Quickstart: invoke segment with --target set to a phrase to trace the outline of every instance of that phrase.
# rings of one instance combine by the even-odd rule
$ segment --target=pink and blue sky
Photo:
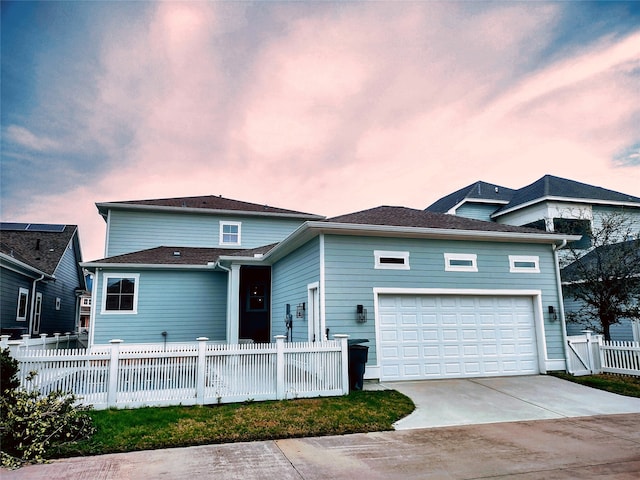
[[[85,261],[103,257],[105,225],[95,209],[96,202],[212,194],[330,216],[386,204],[421,208],[477,179],[519,189],[547,173],[640,196],[640,2],[120,2],[1,2],[1,220],[78,224]]]

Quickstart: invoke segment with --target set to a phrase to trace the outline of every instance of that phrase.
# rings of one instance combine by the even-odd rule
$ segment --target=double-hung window
[[[139,283],[139,274],[123,274],[109,273],[104,275],[103,283],[102,313],[112,314],[116,313],[127,314],[136,314],[137,310]]]
[[[241,222],[220,222],[219,243],[221,245],[232,245],[237,246],[241,245]]]

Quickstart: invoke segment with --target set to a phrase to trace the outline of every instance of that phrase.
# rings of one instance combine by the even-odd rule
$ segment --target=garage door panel
[[[380,295],[378,304],[379,312],[381,378],[387,380],[426,378],[446,378],[526,374],[538,373],[538,364],[532,299],[528,297],[509,297],[437,295]]]

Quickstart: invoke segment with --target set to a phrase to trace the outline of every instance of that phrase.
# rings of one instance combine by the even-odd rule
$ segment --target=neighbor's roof
[[[491,216],[496,217],[513,210],[526,204],[535,203],[551,197],[557,199],[569,199],[586,200],[593,203],[636,204],[640,207],[640,198],[600,187],[550,175],[546,175],[535,182],[529,185],[515,191],[509,203],[503,206]]]
[[[500,204],[505,204],[509,202],[515,190],[482,181],[478,181],[444,197],[438,200],[426,208],[425,210],[438,213],[445,213],[449,211],[466,200],[471,202],[476,201]]]
[[[145,265],[178,266],[207,266],[208,264],[217,262],[221,256],[228,256],[251,257],[265,253],[275,246],[275,243],[257,248],[249,249],[210,248],[200,247],[178,247],[162,246],[84,263],[83,265],[88,267],[107,264],[122,265]]]
[[[531,228],[514,226],[492,222],[471,219],[464,217],[395,206],[381,206],[370,209],[326,219],[325,222],[351,224],[425,228],[487,232],[498,232],[521,233],[538,235],[547,233],[540,230]]]
[[[640,241],[636,239],[618,243],[600,246],[594,249],[579,259],[561,269],[561,278],[564,283],[578,282],[582,280],[581,276],[581,272],[587,270],[598,269],[598,263],[604,258],[611,257],[606,263],[611,266],[610,274],[615,278],[618,272],[624,272],[625,276],[635,267],[640,264]]]
[[[0,227],[0,235],[1,239],[0,252],[39,271],[52,276],[75,233],[77,229],[77,225],[36,224],[1,222]]]
[[[185,197],[143,200],[135,200],[99,203],[96,204],[101,215],[106,215],[108,209],[113,208],[159,209],[176,211],[198,211],[202,213],[210,212],[221,213],[236,213],[241,212],[246,214],[284,216],[299,218],[320,219],[325,217],[318,215],[285,209],[262,204],[258,204],[230,199],[220,196],[205,196]]]

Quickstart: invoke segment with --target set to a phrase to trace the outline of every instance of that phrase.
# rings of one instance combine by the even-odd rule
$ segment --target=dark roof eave
[[[130,270],[133,269],[151,269],[174,270],[211,270],[215,262],[210,262],[206,264],[161,264],[139,263],[97,262],[81,262],[80,266],[90,271],[95,272],[95,270],[101,268]]]
[[[8,263],[22,270],[21,274],[22,273],[27,274],[32,273],[34,278],[40,277],[44,276],[45,279],[49,279],[51,280],[56,278],[55,275],[48,274],[26,263],[16,259],[15,258],[3,253],[0,253],[0,260]]]

